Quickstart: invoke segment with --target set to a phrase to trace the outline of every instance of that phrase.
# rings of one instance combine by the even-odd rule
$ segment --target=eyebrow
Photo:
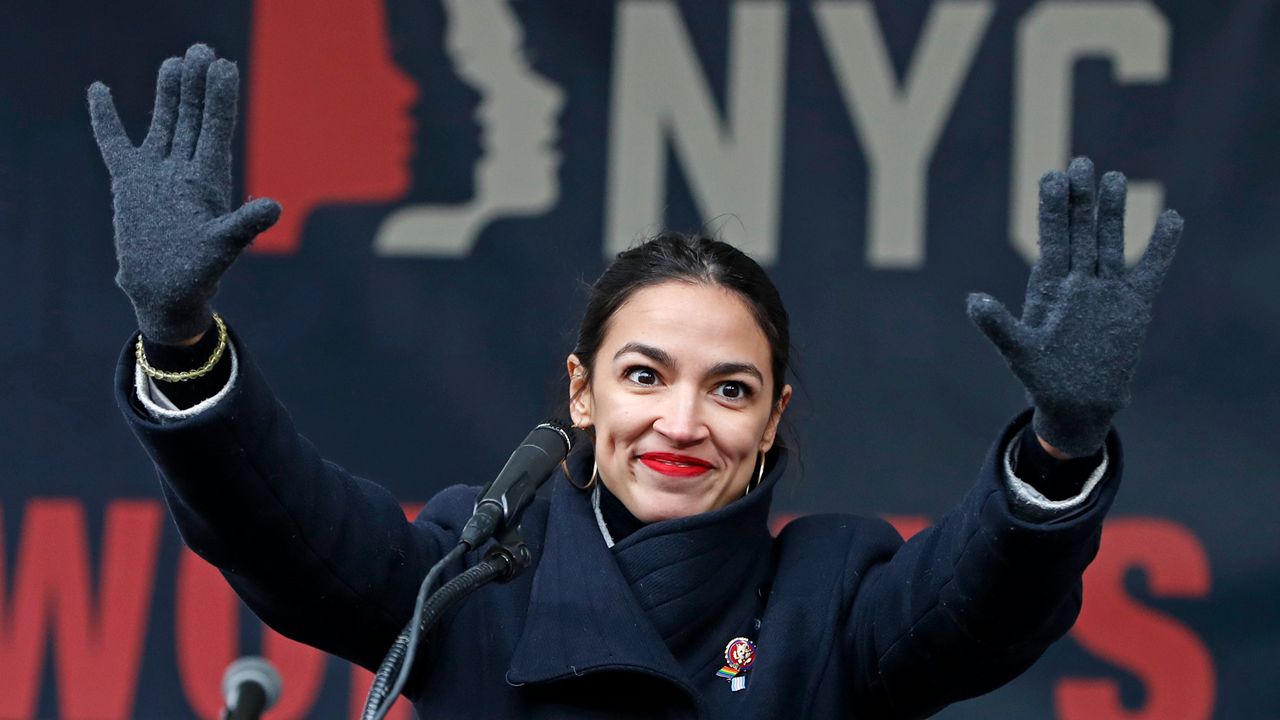
[[[659,363],[669,367],[675,367],[677,364],[674,358],[667,352],[657,347],[637,342],[629,342],[621,347],[614,355],[615,360],[628,353],[637,353],[645,356]]]
[[[628,353],[636,353],[647,357],[662,365],[673,368],[678,365],[675,359],[668,353],[660,348],[642,343],[636,342],[631,342],[622,346],[614,355],[615,360]],[[708,374],[716,377],[736,374],[740,373],[750,375],[763,384],[764,380],[763,374],[754,364],[743,362],[721,362],[713,366]]]
[[[718,377],[739,374],[739,373],[753,376],[756,380],[763,384],[764,380],[763,376],[760,370],[753,364],[741,362],[721,362],[712,367],[709,374],[712,376]]]

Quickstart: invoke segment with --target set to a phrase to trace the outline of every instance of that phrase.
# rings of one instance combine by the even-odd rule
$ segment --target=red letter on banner
[[[1124,593],[1124,575],[1135,568],[1145,571],[1150,593],[1158,597],[1202,598],[1210,589],[1209,563],[1203,546],[1189,531],[1169,521],[1147,518],[1111,520],[1105,527],[1099,555],[1084,576],[1084,606],[1072,634],[1085,649],[1137,676],[1146,687],[1146,702],[1142,708],[1129,709],[1123,705],[1117,685],[1113,680],[1076,678],[1059,681],[1055,695],[1058,717],[1064,720],[1206,720],[1212,716],[1216,682],[1213,661],[1206,647],[1192,631],[1168,616],[1138,604]]]
[[[189,705],[197,717],[212,719],[217,717],[223,705],[220,683],[225,668],[238,654],[238,601],[218,571],[185,548],[180,554],[176,577],[175,602],[175,642],[180,682]]]
[[[891,524],[905,540],[909,540],[918,533],[928,528],[931,524],[930,518],[924,516],[908,515],[886,515],[882,518]]]
[[[360,717],[372,683],[373,673],[359,666],[352,665],[350,706],[348,710],[348,717]],[[406,697],[400,696],[389,710],[386,716],[387,720],[411,720],[412,705]]]
[[[350,679],[350,704],[348,713],[349,717],[359,717],[364,707],[373,678],[373,673],[353,664]],[[386,715],[388,720],[411,720],[411,703],[401,695]],[[401,502],[402,507],[407,519],[414,520],[424,507],[424,502]]]
[[[11,606],[0,583],[0,718],[26,718],[34,715],[42,681],[43,653],[48,636],[53,636],[60,717],[128,717],[132,714],[137,678],[152,592],[161,513],[155,501],[113,501],[107,506],[97,594],[91,594],[89,551],[83,506],[77,500],[33,500],[28,503],[18,549]],[[3,548],[0,544],[0,581],[3,577]]]
[[[181,683],[189,704],[196,716],[215,719],[224,705],[221,689],[221,678],[227,666],[239,655],[239,620],[240,604],[231,588],[216,569],[185,548],[179,560],[176,599],[176,642]],[[264,716],[267,720],[302,717],[310,711],[317,697],[324,679],[326,658],[320,651],[287,639],[263,627],[262,653],[281,673],[285,689],[278,704]]]

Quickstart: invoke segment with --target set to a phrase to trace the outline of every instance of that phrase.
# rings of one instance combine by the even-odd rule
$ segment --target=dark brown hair
[[[770,347],[774,403],[780,398],[789,364],[790,352],[789,318],[776,288],[761,267],[746,254],[727,243],[704,236],[667,231],[619,254],[615,260],[590,287],[588,302],[579,329],[574,353],[590,373],[612,316],[637,290],[671,281],[680,281],[713,285],[736,292],[749,306]]]

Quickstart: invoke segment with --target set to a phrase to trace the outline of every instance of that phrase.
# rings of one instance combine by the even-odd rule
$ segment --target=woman
[[[449,617],[421,651],[407,692],[423,717],[804,717],[915,718],[998,686],[1019,674],[1072,625],[1080,603],[1080,574],[1096,552],[1101,522],[1119,484],[1122,454],[1110,418],[1124,404],[1155,291],[1173,255],[1182,220],[1166,212],[1141,264],[1126,273],[1122,255],[1123,176],[1107,174],[1095,190],[1092,166],[1083,158],[1041,180],[1041,250],[1020,320],[986,295],[971,296],[968,313],[1005,356],[1035,405],[999,433],[973,488],[955,509],[905,545],[887,523],[848,516],[813,516],[794,521],[773,539],[766,524],[772,493],[787,463],[776,434],[787,404],[788,319],[778,294],[758,265],[725,243],[667,233],[622,254],[594,285],[575,348],[568,358],[570,416],[590,437],[524,515],[524,537],[534,550],[534,567],[512,583],[485,588]],[[248,604],[275,629],[372,669],[407,620],[425,570],[454,545],[476,497],[476,488],[449,487],[411,524],[388,492],[325,461],[293,428],[245,347],[209,309],[218,278],[247,242],[274,222],[281,209],[268,199],[230,210],[230,145],[237,85],[236,66],[197,46],[161,66],[153,124],[140,149],[128,142],[104,86],[89,89],[93,128],[113,179],[119,283],[133,302],[142,333],[121,359],[116,388],[126,418],[160,469],[163,491],[187,544],[222,571]]]

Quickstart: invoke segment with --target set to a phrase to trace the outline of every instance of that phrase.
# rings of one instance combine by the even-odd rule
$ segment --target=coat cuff
[[[1017,442],[1012,440],[1006,444],[1002,456],[1003,471],[1012,513],[1022,520],[1043,523],[1073,517],[1075,512],[1088,506],[1095,490],[1107,473],[1109,458],[1107,448],[1103,444],[1101,460],[1085,482],[1079,494],[1062,500],[1050,500],[1034,487],[1017,476],[1014,470],[1013,456]]]
[[[191,418],[209,410],[230,393],[234,386],[238,375],[238,361],[234,343],[228,340],[228,351],[230,355],[230,374],[228,380],[219,391],[212,396],[186,409],[180,409],[167,397],[152,378],[144,373],[141,367],[135,363],[134,372],[134,389],[137,400],[145,411],[155,420],[161,423],[178,421]]]

